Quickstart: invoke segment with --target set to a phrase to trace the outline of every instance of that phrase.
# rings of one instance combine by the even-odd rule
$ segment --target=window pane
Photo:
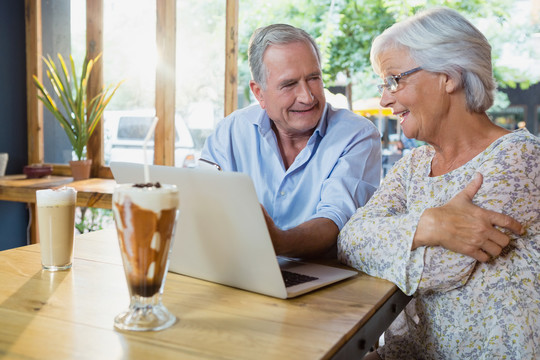
[[[102,59],[103,63],[104,85],[116,84],[120,81],[124,81],[109,104],[104,115],[104,143],[105,163],[112,161],[144,162],[143,151],[143,143],[146,132],[141,138],[140,133],[148,129],[149,125],[145,128],[142,123],[151,123],[155,114],[156,30],[156,8],[155,1],[139,1],[136,5],[130,0],[104,0],[104,46]],[[147,158],[149,163],[153,163],[153,142],[148,145]],[[126,134],[139,134],[135,138],[127,139],[122,137]]]
[[[224,112],[225,31],[225,0],[192,0],[177,2],[177,9],[176,102],[176,126],[180,128],[179,134],[180,140],[186,142],[175,153],[175,160],[176,166],[189,166],[189,157],[186,161],[189,150],[185,145],[192,143],[195,148],[194,155],[198,158],[201,149],[207,136],[211,133],[216,123],[223,118]]]
[[[59,0],[54,2],[50,1],[42,2],[42,48],[43,56],[50,56],[55,64],[59,65],[57,54],[60,53],[67,62],[71,51],[71,46],[70,27],[73,22],[70,17],[70,0]],[[45,163],[67,164],[72,158],[72,147],[65,132],[53,115],[44,107],[43,114],[44,158]],[[47,76],[46,66],[42,62],[43,70],[43,83],[51,95],[54,94],[53,89]],[[55,102],[59,103],[56,96],[52,95]],[[81,63],[76,60],[76,65]]]
[[[71,53],[77,66],[81,67],[84,60],[86,49],[86,0],[71,0],[70,4],[71,6]]]

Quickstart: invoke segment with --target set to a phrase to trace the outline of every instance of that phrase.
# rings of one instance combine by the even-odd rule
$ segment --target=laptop
[[[179,191],[180,211],[169,263],[169,271],[249,291],[283,299],[295,297],[356,275],[357,271],[300,261],[276,256],[257,195],[251,178],[246,174],[235,172],[225,172],[199,168],[182,168],[154,165],[150,165],[149,170],[150,181],[177,185]],[[144,168],[142,164],[119,162],[111,162],[110,167],[117,183],[144,183]],[[293,276],[293,281],[285,280],[284,276]]]

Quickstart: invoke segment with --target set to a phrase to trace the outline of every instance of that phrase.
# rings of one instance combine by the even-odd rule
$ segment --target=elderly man
[[[255,30],[249,44],[249,62],[252,75],[250,88],[259,103],[234,112],[219,123],[214,133],[207,139],[201,157],[219,164],[223,170],[247,173],[252,178],[265,215],[276,254],[295,257],[309,257],[335,254],[337,235],[351,215],[371,197],[380,181],[381,171],[381,149],[380,134],[370,121],[344,109],[336,109],[326,103],[322,79],[320,54],[314,39],[303,30],[285,24],[276,24]]]

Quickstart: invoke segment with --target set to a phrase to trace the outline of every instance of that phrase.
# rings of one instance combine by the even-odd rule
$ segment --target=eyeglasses
[[[387,89],[391,92],[393,93],[393,92],[397,91],[398,87],[399,80],[405,76],[409,75],[416,72],[423,69],[421,68],[423,67],[417,67],[408,71],[401,73],[397,75],[391,75],[386,77],[385,80],[384,84],[377,85],[378,90],[381,95],[382,95],[384,90]]]

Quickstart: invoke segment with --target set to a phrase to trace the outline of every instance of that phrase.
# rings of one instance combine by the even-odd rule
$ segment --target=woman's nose
[[[390,107],[390,106],[393,102],[394,104],[395,98],[392,92],[385,88],[382,93],[381,95],[380,104],[383,108]]]

